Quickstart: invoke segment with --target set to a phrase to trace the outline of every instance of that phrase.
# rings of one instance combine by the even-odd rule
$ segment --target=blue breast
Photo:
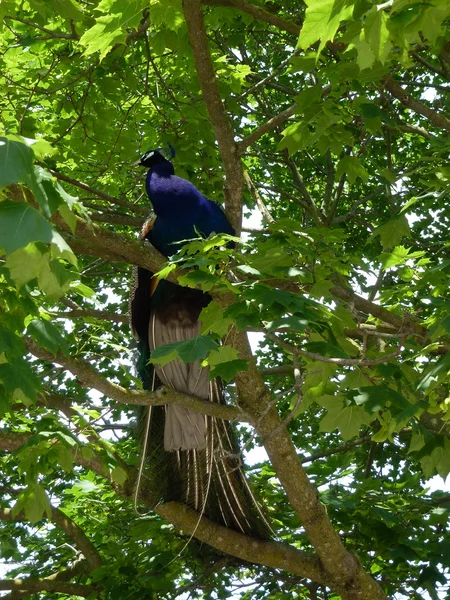
[[[191,239],[198,236],[197,230],[202,236],[207,237],[213,233],[223,233],[234,234],[233,230],[220,206],[204,197],[193,184],[173,174],[173,167],[169,162],[170,168],[165,165],[156,165],[147,173],[146,188],[157,217],[153,228],[147,236],[150,242],[164,255],[170,256],[179,250],[184,240]]]

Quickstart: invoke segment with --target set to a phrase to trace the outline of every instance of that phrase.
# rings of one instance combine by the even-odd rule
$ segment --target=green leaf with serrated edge
[[[217,302],[213,301],[203,308],[199,316],[199,320],[202,324],[201,329],[201,334],[215,333],[221,338],[226,335],[230,326],[233,324],[233,320],[229,318],[224,317],[224,310]]]
[[[180,276],[178,279],[179,284],[183,286],[187,287],[196,288],[199,284],[204,291],[209,291],[218,281],[218,277],[212,274],[202,270],[195,270],[191,271],[185,275]]]
[[[230,361],[216,365],[211,367],[210,372],[210,378],[212,379],[218,377],[222,379],[228,383],[232,381],[239,372],[248,370],[248,361],[240,359]]]
[[[13,515],[16,516],[23,510],[27,519],[33,524],[42,519],[45,515],[49,518],[51,518],[51,507],[50,502],[44,488],[39,483],[33,483],[20,493],[17,501],[12,510]]]
[[[219,364],[232,361],[238,359],[238,351],[231,346],[227,345],[222,345],[215,349],[210,352],[205,360],[203,361],[202,366],[210,365],[213,366],[219,365]]]
[[[54,243],[60,252],[62,256],[74,264],[76,260],[70,248],[61,236],[54,230],[50,224],[37,210],[25,203],[21,202],[15,202],[8,200],[4,200],[0,202],[0,240],[1,244],[8,254],[19,248],[27,246],[31,242],[35,242],[39,241],[49,243]]]
[[[33,319],[28,326],[28,332],[39,345],[40,346],[50,351],[55,356],[60,349],[63,353],[63,354],[68,355],[69,349],[65,338],[57,327],[48,321],[44,320]]]
[[[0,137],[0,189],[14,183],[27,181],[31,174],[33,169],[33,165],[34,155],[32,150],[23,142],[10,139],[6,137]]]
[[[198,336],[189,340],[165,345],[152,350],[150,362],[156,364],[163,366],[175,358],[179,358],[184,362],[191,362],[204,359],[209,351],[217,348],[218,344],[209,337],[205,336]]]
[[[297,47],[306,49],[319,39],[321,40],[317,52],[318,57],[326,42],[334,38],[339,26],[342,21],[351,18],[353,7],[347,0],[306,0],[307,8]]]
[[[6,261],[5,265],[8,269],[11,277],[19,288],[25,284],[39,276],[50,259],[50,254],[46,248],[41,249],[37,247],[35,243],[30,243],[23,248],[19,248],[8,255]]]
[[[218,344],[209,337],[203,336],[197,336],[197,337],[187,341],[178,349],[178,354],[181,360],[182,360],[186,363],[203,359],[208,351],[216,348]]]
[[[336,170],[336,175],[339,179],[343,174],[347,174],[350,183],[354,184],[359,177],[363,182],[367,182],[369,175],[367,171],[358,158],[353,156],[346,156],[341,159],[337,165]]]
[[[128,476],[126,471],[121,467],[119,466],[115,466],[111,473],[111,476],[114,482],[118,483],[119,485],[123,485],[125,482]]]
[[[430,391],[441,381],[446,377],[447,377],[450,370],[450,353],[446,353],[443,357],[438,360],[435,364],[427,368],[424,375],[417,385],[417,391]]]
[[[402,246],[396,246],[390,254],[384,253],[380,255],[380,261],[382,265],[385,269],[404,264],[409,257],[409,249]]]
[[[141,1],[131,1],[124,4],[121,0],[114,0],[111,2],[100,4],[96,9],[101,11],[103,6],[105,10],[105,14],[96,18],[96,24],[85,32],[79,40],[80,45],[86,47],[85,54],[90,55],[96,52],[100,52],[100,61],[104,58],[115,43],[125,43],[127,35],[127,28],[136,28],[142,17],[142,11],[145,6],[145,2]]]
[[[406,216],[402,214],[390,220],[386,223],[376,228],[369,237],[369,241],[373,239],[377,236],[380,236],[380,239],[383,249],[389,249],[399,245],[403,237],[411,237],[411,231]]]
[[[361,426],[370,423],[371,418],[363,408],[353,405],[345,406],[340,398],[332,398],[320,403],[327,409],[327,413],[320,423],[319,431],[326,432],[331,432],[338,428],[342,437],[346,441],[358,435],[360,430]]]

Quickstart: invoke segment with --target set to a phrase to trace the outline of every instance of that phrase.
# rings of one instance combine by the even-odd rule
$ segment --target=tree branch
[[[234,138],[232,127],[220,95],[219,89],[212,61],[202,13],[201,0],[183,0],[182,4],[188,29],[189,39],[204,100],[218,144],[226,179],[224,192],[227,217],[236,231],[236,235],[240,235],[242,223],[242,202],[243,180],[242,166]]]
[[[314,353],[306,351],[285,341],[279,337],[265,330],[265,335],[273,341],[290,352],[295,352],[300,356],[302,356],[311,360],[342,366],[348,366],[369,367],[395,359],[400,355],[402,348],[402,344],[400,343],[399,348],[395,351],[391,353],[383,355],[374,359],[357,359],[337,358],[324,356],[318,353]]]
[[[35,593],[42,591],[46,591],[60,593],[70,595],[73,597],[79,596],[87,598],[97,590],[94,586],[71,583],[67,583],[63,581],[56,580],[51,577],[47,578],[34,578],[7,580],[0,580],[0,590],[25,591]]]
[[[203,4],[213,6],[220,6],[234,8],[251,15],[254,19],[264,21],[274,26],[279,29],[297,36],[300,34],[301,27],[300,26],[279,17],[278,16],[244,0],[203,0]]]
[[[244,178],[248,188],[261,214],[265,220],[269,223],[274,223],[275,220],[270,213],[264,203],[258,191],[254,185],[247,171],[244,171]]]
[[[331,588],[345,600],[386,600],[386,596],[374,580],[362,570],[358,560],[346,550],[341,540],[332,525],[325,508],[320,502],[317,490],[309,480],[290,437],[285,427],[280,427],[281,420],[272,402],[270,390],[265,386],[256,366],[246,335],[242,332],[238,332],[235,337],[235,346],[241,357],[248,360],[249,366],[248,371],[237,373],[236,384],[240,403],[251,413],[254,419],[256,431],[261,438],[277,475],[286,492],[292,506],[298,515],[327,575],[331,579]]]
[[[51,520],[71,538],[76,544],[83,554],[91,570],[98,568],[103,564],[103,560],[95,547],[91,542],[82,529],[71,519],[59,509],[51,506]],[[4,508],[0,510],[0,520],[7,521],[27,521],[23,510],[17,515],[13,515],[12,509]]]
[[[246,561],[284,570],[326,585],[330,585],[330,579],[324,571],[318,557],[310,553],[296,549],[284,543],[258,540],[219,525],[204,517],[199,520],[199,514],[182,504],[174,502],[170,502],[157,507],[157,512],[174,524],[178,528],[189,533],[195,532],[195,537],[222,552],[236,556]]]
[[[123,323],[128,323],[128,315],[123,315],[101,311],[93,309],[75,309],[77,310],[65,311],[66,312],[49,311],[52,317],[59,319],[64,319],[89,318],[93,318],[101,320]]]
[[[445,115],[434,110],[414,98],[405,92],[399,84],[390,76],[384,79],[383,86],[406,107],[425,117],[436,127],[450,131],[450,120]]]
[[[294,104],[271,119],[258,127],[250,134],[238,143],[238,149],[240,156],[244,153],[246,149],[267,133],[275,129],[279,125],[289,119],[298,109],[298,105]]]
[[[357,310],[375,317],[396,327],[399,334],[418,335],[423,341],[428,335],[427,330],[413,317],[409,315],[401,316],[394,313],[374,303],[359,296],[349,289],[343,288],[339,286],[334,286],[329,290],[334,296],[347,302],[353,306]]]
[[[49,35],[50,37],[55,38],[66,39],[70,40],[74,39],[75,40],[79,40],[79,36],[73,33],[69,34],[55,31],[51,30],[31,21],[20,18],[16,16],[8,16],[7,14],[4,18],[20,22],[31,27],[39,30]]]
[[[238,408],[231,406],[213,403],[207,400],[203,400],[195,396],[190,396],[165,387],[160,388],[154,392],[150,392],[135,390],[128,390],[106,379],[82,359],[66,356],[59,352],[54,356],[49,352],[41,348],[30,338],[24,338],[25,346],[30,353],[42,360],[60,364],[66,369],[78,377],[83,387],[93,388],[112,399],[122,404],[127,404],[145,406],[159,406],[167,404],[176,403],[194,411],[228,420],[236,420],[249,422],[247,416]]]
[[[105,200],[110,204],[115,204],[133,212],[148,216],[150,212],[150,205],[148,209],[125,201],[119,198],[110,195],[100,190],[95,189],[85,183],[69,177],[52,169],[47,169],[56,179],[63,181],[90,193],[91,194]]]

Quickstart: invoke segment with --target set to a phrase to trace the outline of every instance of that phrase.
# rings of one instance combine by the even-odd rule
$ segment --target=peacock
[[[204,415],[175,404],[148,407],[143,436],[143,445],[145,488],[149,490],[154,503],[172,501],[183,502],[199,513],[220,524],[243,533],[261,538],[269,537],[270,527],[246,480],[235,432],[231,424],[219,418]],[[217,403],[225,403],[223,386],[219,380],[209,380],[209,367],[202,367],[200,360],[185,364],[176,358],[164,366],[153,366],[148,361],[153,350],[163,345],[187,340],[200,335],[199,315],[211,300],[210,295],[198,289],[186,288],[163,279],[157,279],[151,271],[136,267],[130,293],[130,318],[133,335],[138,341],[140,355],[138,369],[145,389],[154,390],[163,385],[178,391]],[[146,239],[166,257],[172,256],[190,239],[200,236],[207,237],[215,233],[234,234],[233,229],[220,206],[202,195],[192,183],[175,175],[173,165],[159,149],[146,152],[136,163],[147,168],[146,190],[155,214],[146,222],[141,232],[141,238]]]

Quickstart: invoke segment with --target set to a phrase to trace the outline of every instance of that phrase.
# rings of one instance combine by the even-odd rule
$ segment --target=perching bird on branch
[[[248,485],[242,467],[235,434],[230,424],[222,419],[203,415],[175,404],[148,407],[147,433],[143,451],[146,457],[144,470],[145,488],[149,489],[156,505],[159,501],[177,501],[185,503],[216,522],[246,534],[267,538],[269,534],[269,527]],[[146,389],[155,390],[163,384],[184,393],[217,403],[225,403],[220,381],[209,381],[209,368],[201,366],[201,360],[185,364],[177,359],[163,366],[152,366],[148,361],[153,350],[163,345],[187,340],[200,335],[199,315],[202,309],[209,304],[211,297],[200,290],[182,287],[165,280],[158,280],[151,272],[139,267],[135,273],[130,300],[131,328],[140,345],[140,374]],[[141,235],[166,256],[172,256],[182,245],[183,241],[200,236],[207,237],[214,233],[233,234],[233,230],[220,206],[204,197],[193,184],[175,175],[173,165],[157,149],[144,154],[136,164],[147,167],[146,189],[156,216],[145,224]]]

